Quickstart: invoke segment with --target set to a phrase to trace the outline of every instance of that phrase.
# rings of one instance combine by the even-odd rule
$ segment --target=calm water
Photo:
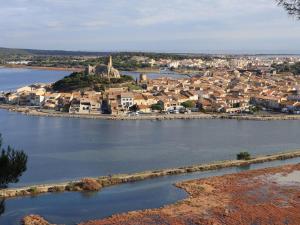
[[[285,161],[279,161],[256,165],[245,168],[233,168],[207,172],[199,172],[192,174],[166,177],[123,185],[116,186],[104,189],[100,192],[92,193],[71,193],[49,194],[36,197],[17,198],[6,201],[6,209],[4,214],[0,218],[0,225],[19,225],[19,221],[26,215],[33,214],[38,214],[43,216],[48,220],[53,223],[59,224],[74,225],[80,222],[107,217],[117,213],[121,213],[130,211],[161,207],[167,204],[171,204],[182,199],[186,198],[186,194],[183,190],[176,188],[173,184],[180,181],[234,173],[250,169],[257,169],[293,163],[299,163],[300,159],[294,159]]]
[[[49,83],[54,82],[69,74],[70,74],[70,72],[62,71],[50,71],[40,70],[20,69],[0,68],[0,91],[7,91],[14,90],[23,86],[24,86],[36,83]]]
[[[246,150],[254,154],[266,154],[280,151],[300,148],[300,121],[269,121],[265,122],[257,121],[211,120],[185,120],[163,121],[107,121],[83,119],[35,117],[26,116],[21,114],[0,110],[0,131],[3,135],[5,142],[25,150],[29,156],[28,170],[24,175],[18,185],[46,182],[60,181],[88,176],[96,176],[120,173],[130,173],[152,169],[176,167],[217,160],[232,159],[242,150]]]

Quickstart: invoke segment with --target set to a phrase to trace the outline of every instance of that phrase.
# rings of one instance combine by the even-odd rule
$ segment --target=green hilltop
[[[135,86],[135,81],[131,76],[123,75],[119,78],[109,78],[111,79],[101,77],[97,75],[87,75],[82,72],[75,72],[68,76],[67,76],[53,84],[52,87],[54,91],[63,92],[68,92],[82,90],[88,90],[103,91],[107,88],[112,87],[133,87],[134,84]]]

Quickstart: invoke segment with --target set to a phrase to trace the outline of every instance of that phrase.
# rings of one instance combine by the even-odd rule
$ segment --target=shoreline
[[[42,70],[57,71],[61,71],[78,72],[83,71],[83,69],[79,68],[72,68],[56,67],[34,66],[18,65],[3,65],[0,67],[4,68],[19,69],[25,69]]]
[[[152,121],[173,120],[185,120],[208,119],[217,119],[238,120],[261,121],[300,120],[300,115],[284,115],[280,114],[276,115],[241,115],[219,114],[194,113],[190,114],[166,114],[168,115],[161,114],[132,116],[118,115],[91,114],[73,114],[58,112],[54,111],[48,112],[42,110],[38,110],[32,107],[21,106],[5,104],[0,104],[0,109],[9,111],[14,112],[21,113],[28,116],[56,117],[65,118],[78,118],[100,120],[112,120],[121,121],[148,120]]]
[[[159,208],[139,210],[117,214],[98,220],[92,220],[80,223],[80,225],[102,225],[125,224],[137,224],[141,225],[154,224],[167,224],[188,225],[192,224],[213,225],[221,225],[225,224],[230,225],[267,224],[279,225],[283,224],[298,225],[300,220],[299,213],[300,213],[299,190],[299,180],[294,176],[300,171],[300,164],[290,165],[254,170],[239,173],[213,177],[203,178],[180,182],[175,186],[185,191],[188,195],[185,199]]]
[[[295,151],[285,152],[268,155],[259,156],[255,157],[250,160],[232,160],[213,162],[209,163],[190,166],[168,169],[157,170],[141,172],[132,174],[121,174],[109,176],[104,176],[96,178],[85,178],[81,180],[51,184],[32,185],[30,186],[18,188],[11,188],[0,190],[0,198],[9,198],[29,196],[35,196],[46,193],[65,192],[99,191],[103,188],[120,184],[128,183],[150,179],[167,176],[186,174],[197,172],[217,170],[220,169],[236,167],[275,161],[281,160],[285,160],[300,157],[300,150]]]

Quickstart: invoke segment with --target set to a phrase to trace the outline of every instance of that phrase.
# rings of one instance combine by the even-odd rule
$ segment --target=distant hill
[[[11,55],[24,55],[24,56],[28,55],[47,56],[106,56],[112,53],[109,52],[98,52],[78,51],[73,51],[53,50],[44,50],[24,49],[4,48],[2,48],[0,46],[0,56]]]
[[[163,58],[182,59],[187,57],[198,58],[208,57],[211,55],[207,54],[202,54],[180,53],[170,53],[148,52],[103,52],[81,51],[76,51],[54,50],[44,50],[28,49],[24,49],[6,48],[0,47],[0,56],[13,56],[17,55],[24,56],[99,56],[106,56],[110,55],[119,56],[143,56],[152,58],[157,59]]]

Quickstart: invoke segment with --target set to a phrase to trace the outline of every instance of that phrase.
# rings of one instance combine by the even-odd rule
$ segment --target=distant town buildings
[[[299,58],[274,58],[270,59],[250,58],[245,57],[237,59],[224,59],[220,58],[210,61],[202,61],[189,59],[171,64],[173,67],[178,65],[203,66],[210,65],[209,69],[205,69],[203,74],[191,77],[184,76],[178,79],[164,77],[149,79],[146,74],[141,74],[136,84],[141,88],[132,90],[127,87],[112,87],[100,92],[92,91],[76,91],[68,93],[59,93],[51,91],[50,85],[42,84],[32,85],[17,89],[16,91],[0,94],[0,101],[10,104],[16,104],[24,106],[32,106],[76,114],[98,114],[107,113],[117,115],[137,111],[145,113],[156,112],[162,112],[177,113],[187,105],[191,105],[190,111],[198,111],[222,113],[250,113],[257,110],[273,111],[289,113],[300,113],[300,76],[289,73],[277,73],[271,65],[276,64],[288,63],[292,64],[298,62]],[[87,67],[85,72],[87,76],[92,75],[100,76],[104,78],[120,78],[120,73],[112,66],[112,58],[110,57],[108,64]],[[171,60],[159,60],[165,64],[170,64]],[[143,58],[139,60],[149,60]]]

